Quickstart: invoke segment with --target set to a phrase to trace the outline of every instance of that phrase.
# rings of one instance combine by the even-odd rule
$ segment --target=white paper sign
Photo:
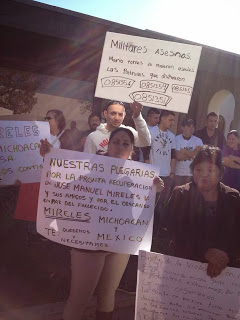
[[[136,303],[135,320],[171,320],[175,319],[184,320],[213,320],[240,319],[240,269],[227,267],[218,277],[214,278],[208,277],[206,272],[207,264],[189,260],[148,252],[140,251],[138,261],[138,278]]]
[[[154,166],[132,161],[72,151],[53,149],[45,158],[41,182],[38,206],[37,225],[38,232],[50,240],[73,247],[91,250],[105,250],[115,252],[137,254],[140,249],[150,250],[152,238],[152,228],[155,199],[155,186],[153,186],[153,178],[159,174],[158,168]]]
[[[40,182],[43,159],[39,154],[40,140],[45,138],[49,139],[50,133],[49,125],[47,122],[39,121],[6,121],[0,120],[0,173],[2,176],[2,185],[9,185],[14,184],[16,180],[19,180],[23,183]]]
[[[97,97],[110,99],[127,102],[137,101],[146,106],[180,112],[187,113],[189,106],[199,61],[202,47],[159,40],[115,33],[107,32],[100,67],[95,95]]]

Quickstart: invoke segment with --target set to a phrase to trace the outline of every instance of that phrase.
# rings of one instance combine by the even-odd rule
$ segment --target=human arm
[[[175,166],[176,160],[175,158],[171,158],[170,167],[171,167],[171,171],[169,176],[172,178],[174,177],[175,170]]]
[[[236,157],[237,158],[238,158],[238,161],[235,160],[235,156],[230,155],[228,156],[223,156],[223,160],[224,166],[235,169],[240,169],[240,159],[239,157]],[[234,157],[233,159],[232,157],[233,157]],[[238,162],[239,160],[239,164]]]
[[[236,163],[240,165],[240,157],[232,155],[231,155],[228,157]]]
[[[52,146],[47,139],[43,140],[40,140],[40,155],[43,157],[45,157],[46,153],[49,153],[52,147]]]
[[[197,146],[194,150],[190,150],[184,149],[176,150],[176,159],[179,160],[193,160],[193,159],[201,148],[201,146]]]
[[[176,150],[175,153],[176,159],[181,161],[188,160],[192,160],[192,156],[190,156],[186,149],[179,149],[181,150]]]
[[[158,193],[162,191],[164,187],[164,183],[162,179],[161,178],[156,176],[153,180],[153,183],[156,187],[156,192],[158,192]]]
[[[205,253],[204,257],[208,263],[207,271],[207,275],[211,277],[215,277],[221,274],[222,271],[226,268],[228,263],[229,263],[229,259],[228,255],[224,251],[214,248],[209,248]]]
[[[151,136],[145,120],[143,118],[141,114],[142,106],[140,103],[134,102],[133,103],[129,105],[133,112],[133,119],[135,124],[136,130],[132,133],[134,133],[135,142],[135,146],[139,147],[143,147],[150,146],[151,144]]]

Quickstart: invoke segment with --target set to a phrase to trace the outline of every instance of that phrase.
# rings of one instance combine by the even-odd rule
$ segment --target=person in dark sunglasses
[[[44,119],[45,120],[49,122],[50,130],[50,140],[49,142],[46,138],[45,140],[41,140],[40,153],[43,157],[45,155],[46,151],[47,150],[51,147],[65,149],[69,150],[73,150],[73,143],[72,139],[70,135],[67,131],[65,131],[66,124],[66,120],[64,115],[63,112],[57,109],[53,109],[48,111]]]
[[[111,100],[108,103],[103,113],[107,123],[101,124],[98,126],[96,131],[91,133],[87,138],[85,143],[84,152],[95,154],[98,152],[106,152],[107,150],[108,143],[111,132],[120,127],[124,127],[132,131],[134,138],[134,145],[138,147],[143,147],[150,146],[151,142],[151,137],[146,123],[141,114],[142,109],[142,105],[140,103],[134,102],[129,105],[132,110],[132,115],[136,130],[133,128],[122,124],[126,114],[125,110],[125,106],[124,102]]]

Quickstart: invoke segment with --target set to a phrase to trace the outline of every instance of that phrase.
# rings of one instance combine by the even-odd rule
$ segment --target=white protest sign
[[[23,183],[40,182],[43,159],[39,154],[40,140],[45,138],[49,139],[50,133],[49,125],[47,122],[39,121],[6,121],[0,120],[0,173],[2,176],[2,185],[9,185],[14,184],[16,180],[19,180]]]
[[[180,112],[187,113],[189,106],[199,61],[202,47],[159,40],[122,34],[107,32],[105,40],[95,95],[97,97],[129,102],[137,101],[146,106]]]
[[[227,267],[217,278],[211,278],[206,274],[207,265],[199,262],[158,254],[150,252],[140,251],[138,261],[138,278],[136,303],[135,320],[171,320],[175,319],[184,320],[211,320],[240,319],[240,269]]]
[[[137,254],[140,249],[151,250],[153,215],[155,200],[155,186],[153,186],[153,178],[159,174],[156,167],[138,162],[72,151],[53,149],[45,158],[41,181],[38,206],[37,225],[38,232],[50,240],[73,247],[91,250],[103,250],[115,252]]]

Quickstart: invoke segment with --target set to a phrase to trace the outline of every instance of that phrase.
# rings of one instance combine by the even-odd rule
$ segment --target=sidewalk
[[[65,300],[64,302],[59,302],[41,305],[29,307],[13,309],[5,312],[0,312],[0,320],[58,320],[62,319],[63,309],[65,304]],[[116,294],[115,310],[113,320],[134,320],[135,296],[128,294],[121,291],[117,291]],[[83,318],[85,320],[95,320],[95,313],[96,299],[97,298],[93,297],[87,309]]]
[[[70,286],[70,248],[53,243],[49,241],[33,245],[29,245],[26,240],[26,223],[16,221],[10,231],[1,248],[0,273],[0,320],[61,320],[62,314],[66,299],[68,298]],[[116,296],[116,310],[114,314],[114,320],[134,320],[134,315],[135,296],[121,291],[117,291]],[[93,297],[86,311],[85,320],[95,320],[95,297]],[[128,268],[129,276],[127,277],[134,278],[137,266],[133,265]]]

